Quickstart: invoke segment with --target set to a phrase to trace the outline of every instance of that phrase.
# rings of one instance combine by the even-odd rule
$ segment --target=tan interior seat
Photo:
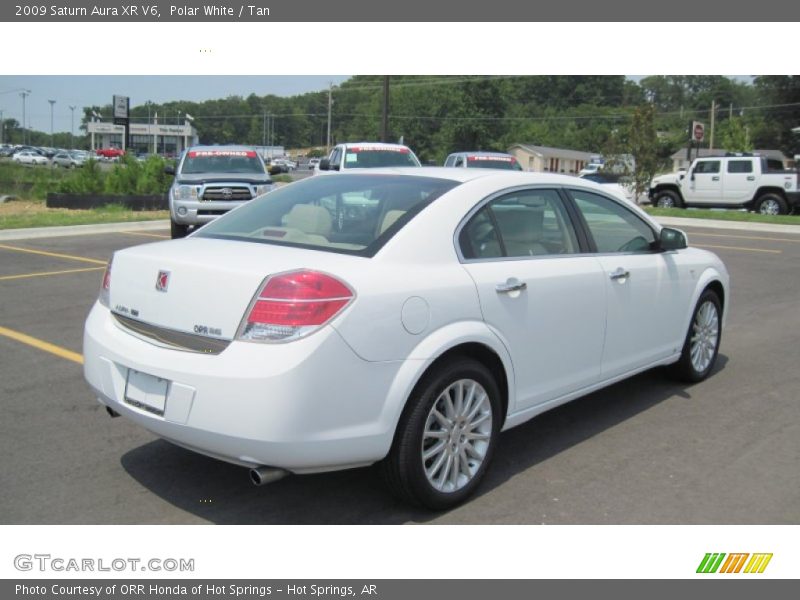
[[[498,210],[494,211],[508,256],[528,256],[545,255],[550,253],[546,246],[542,243],[543,235],[543,229],[544,211],[525,207],[517,210]]]
[[[323,207],[304,204],[296,204],[285,217],[285,227],[295,229],[307,234],[327,237],[332,231],[333,220],[329,212]]]
[[[379,235],[383,233],[401,217],[405,214],[406,211],[400,210],[391,210],[386,213],[380,226]]]

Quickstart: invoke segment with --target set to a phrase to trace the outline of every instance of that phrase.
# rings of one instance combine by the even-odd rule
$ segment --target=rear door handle
[[[621,267],[619,267],[609,275],[611,280],[620,281],[620,283],[624,283],[630,276],[630,271],[625,270]]]
[[[496,285],[496,289],[497,293],[508,293],[516,291],[521,291],[527,289],[527,285],[525,282],[521,282],[516,278],[512,277],[507,279],[506,283],[500,283]]]
[[[712,179],[712,181],[719,181],[719,176],[713,176]]]

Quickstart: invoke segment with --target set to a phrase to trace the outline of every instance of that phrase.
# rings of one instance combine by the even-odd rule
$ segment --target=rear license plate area
[[[164,417],[169,381],[155,376],[129,369],[125,389],[124,399],[127,404],[156,415]]]

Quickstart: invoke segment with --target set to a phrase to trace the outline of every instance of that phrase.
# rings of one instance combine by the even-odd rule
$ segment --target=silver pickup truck
[[[167,172],[175,175],[175,179],[169,191],[169,204],[172,238],[184,237],[188,232],[189,227],[202,225],[251,199],[272,190],[272,181],[262,159],[253,148],[245,146],[196,146],[188,149],[181,158],[176,169],[168,168]]]

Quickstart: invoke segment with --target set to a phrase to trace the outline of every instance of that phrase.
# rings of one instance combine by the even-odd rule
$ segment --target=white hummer
[[[787,214],[800,205],[800,192],[798,188],[798,172],[786,170],[782,162],[762,156],[746,154],[728,154],[724,156],[697,158],[687,171],[657,176],[651,182],[648,195],[653,205],[660,207],[696,207],[745,208],[772,215]]]

